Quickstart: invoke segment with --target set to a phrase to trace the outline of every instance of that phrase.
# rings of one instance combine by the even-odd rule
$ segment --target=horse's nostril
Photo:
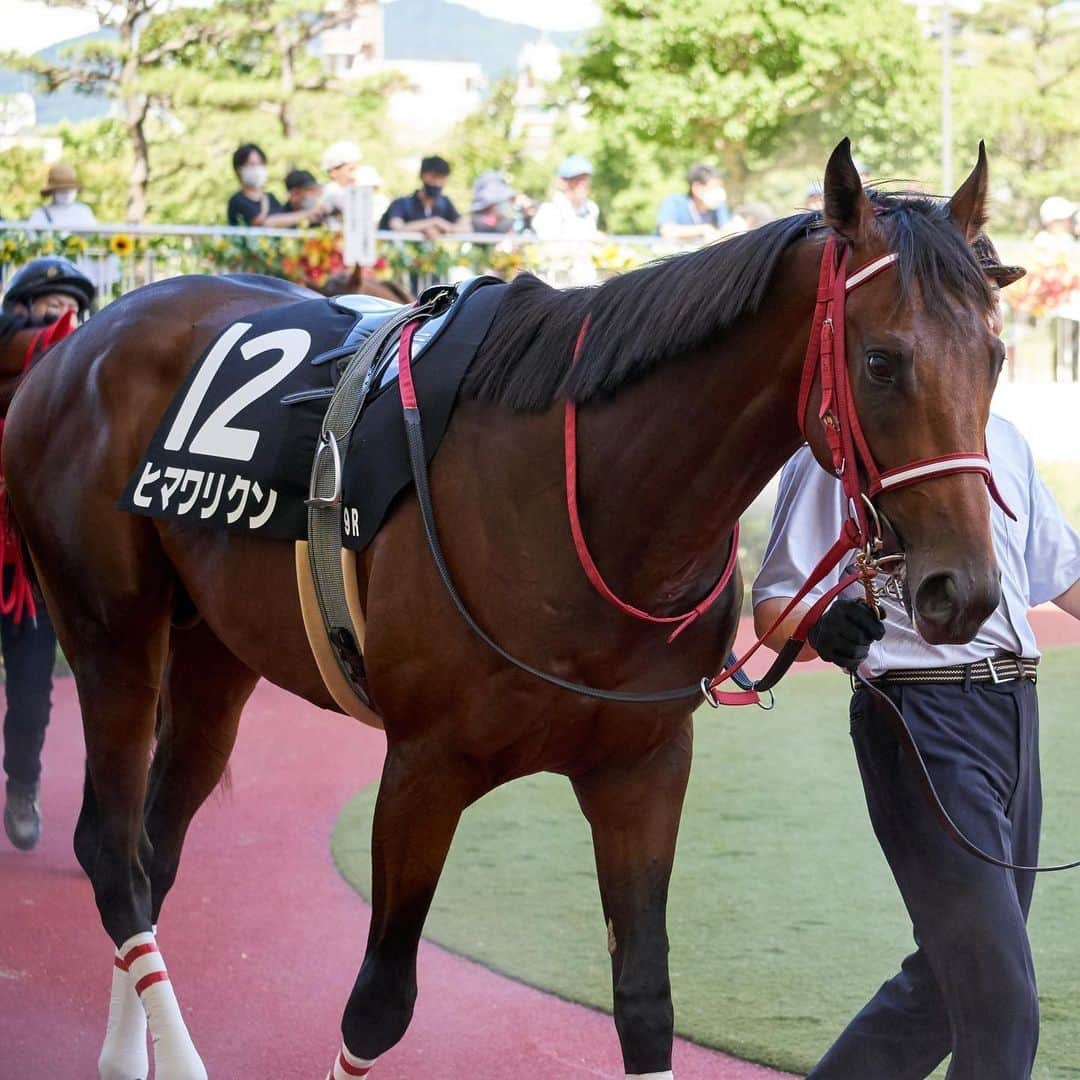
[[[920,617],[927,622],[937,626],[947,625],[956,616],[960,602],[960,592],[955,577],[950,573],[937,573],[929,576],[923,580],[916,593],[915,600],[916,609]]]

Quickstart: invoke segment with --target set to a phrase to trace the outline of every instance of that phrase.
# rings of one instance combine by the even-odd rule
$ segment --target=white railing
[[[319,287],[331,269],[343,271],[340,233],[321,229],[282,229],[193,225],[140,225],[106,224],[67,229],[31,229],[26,222],[0,222],[0,292],[13,271],[28,259],[51,250],[72,256],[99,287],[102,302],[154,281],[184,273],[264,272]],[[382,266],[379,273],[415,293],[439,280],[457,280],[474,273],[489,271],[508,277],[527,269],[557,285],[588,284],[642,263],[695,246],[643,235],[607,235],[584,243],[542,242],[530,234],[451,234],[432,244],[417,233],[376,232],[376,245]],[[1051,305],[1041,305],[1036,316],[1006,307],[1005,339],[1009,347],[1008,379],[1020,382],[1080,382],[1080,291]],[[1028,279],[1004,293],[1006,303],[1041,277],[1052,297],[1059,275],[1080,272],[1080,254],[1052,258],[1048,267],[1045,252],[1026,244],[1002,245],[1007,259],[1034,268]]]
[[[292,229],[186,225],[136,225],[106,224],[75,228],[30,228],[26,222],[0,222],[0,288],[16,267],[34,255],[53,252],[71,256],[99,286],[105,300],[152,281],[182,273],[270,272],[309,284],[319,284],[329,264],[343,269],[340,232],[320,229]],[[585,284],[649,260],[688,248],[655,236],[605,236],[585,242],[542,242],[530,234],[454,233],[431,244],[420,233],[380,231],[376,233],[377,252],[387,264],[383,272],[415,290],[437,281],[487,269],[509,276],[525,267],[559,284]]]

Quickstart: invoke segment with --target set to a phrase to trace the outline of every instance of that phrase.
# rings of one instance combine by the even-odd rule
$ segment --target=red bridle
[[[962,473],[981,473],[993,498],[1009,516],[1015,518],[994,484],[990,462],[985,452],[962,452],[919,460],[882,473],[878,468],[857,415],[846,359],[845,312],[847,294],[873,278],[897,261],[898,255],[892,252],[872,260],[846,278],[847,247],[839,246],[831,235],[825,244],[820,267],[816,308],[801,381],[798,408],[799,430],[808,442],[807,417],[810,395],[815,382],[820,382],[821,396],[818,417],[824,431],[834,470],[852,507],[863,542],[877,539],[869,527],[867,502],[884,491],[894,491],[933,478]]]
[[[977,473],[983,477],[993,498],[1009,516],[1015,518],[994,483],[990,462],[985,452],[961,452],[920,460],[883,472],[879,471],[858,418],[847,365],[845,334],[846,295],[893,265],[898,259],[896,252],[878,256],[847,277],[847,248],[830,235],[825,244],[821,260],[815,310],[801,381],[798,405],[798,427],[806,440],[809,399],[816,382],[822,388],[818,417],[824,431],[835,474],[843,486],[849,512],[837,540],[767,632],[742,657],[728,665],[720,674],[701,683],[707,699],[712,705],[760,703],[758,689],[718,693],[717,688],[735,674],[818,583],[853,549],[863,549],[861,571],[846,576],[814,604],[797,628],[789,644],[806,642],[806,635],[833,598],[857,580],[869,581],[876,573],[875,556],[882,544],[873,498],[882,492],[898,490],[927,480],[962,473]],[[738,541],[738,525],[734,528],[729,559],[720,579],[704,599],[687,612],[672,616],[654,616],[620,599],[605,582],[588,549],[578,513],[576,473],[576,406],[568,401],[564,416],[564,440],[568,515],[575,548],[585,574],[599,594],[625,614],[652,623],[678,624],[669,641],[708,610],[724,591],[734,570]],[[587,316],[574,347],[574,362],[581,352],[589,321]],[[783,673],[772,671],[756,685],[764,691]]]
[[[710,705],[760,703],[758,691],[771,688],[794,659],[811,629],[831,601],[856,581],[867,585],[867,601],[871,602],[870,582],[877,573],[876,556],[882,544],[873,498],[885,491],[895,491],[934,478],[963,473],[977,473],[983,477],[994,500],[1010,518],[1016,519],[994,483],[990,461],[985,452],[960,452],[915,461],[882,473],[878,468],[858,418],[848,372],[845,336],[846,295],[897,262],[898,254],[889,253],[872,260],[846,277],[847,249],[830,236],[825,245],[820,266],[816,307],[800,387],[798,418],[801,433],[807,438],[806,421],[810,395],[815,382],[820,382],[821,396],[818,417],[824,431],[835,474],[843,486],[849,513],[838,538],[805,582],[768,629],[745,654],[712,679],[703,680],[703,689]],[[795,630],[780,661],[750,691],[718,692],[717,688],[734,675],[850,550],[862,550],[859,569],[845,576],[810,608]]]

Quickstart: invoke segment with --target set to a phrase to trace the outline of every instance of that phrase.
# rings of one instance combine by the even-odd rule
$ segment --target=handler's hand
[[[861,601],[849,599],[836,599],[808,634],[808,642],[821,658],[853,672],[867,656],[871,642],[882,640],[885,630],[884,625],[875,612]]]

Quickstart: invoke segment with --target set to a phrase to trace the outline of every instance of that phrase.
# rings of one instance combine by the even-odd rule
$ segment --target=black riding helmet
[[[16,303],[21,303],[28,307],[39,296],[49,293],[61,293],[72,297],[79,305],[79,319],[83,318],[89,311],[96,297],[96,289],[92,281],[69,259],[59,256],[48,256],[35,259],[21,267],[9,281],[3,300],[3,311],[12,312]]]

